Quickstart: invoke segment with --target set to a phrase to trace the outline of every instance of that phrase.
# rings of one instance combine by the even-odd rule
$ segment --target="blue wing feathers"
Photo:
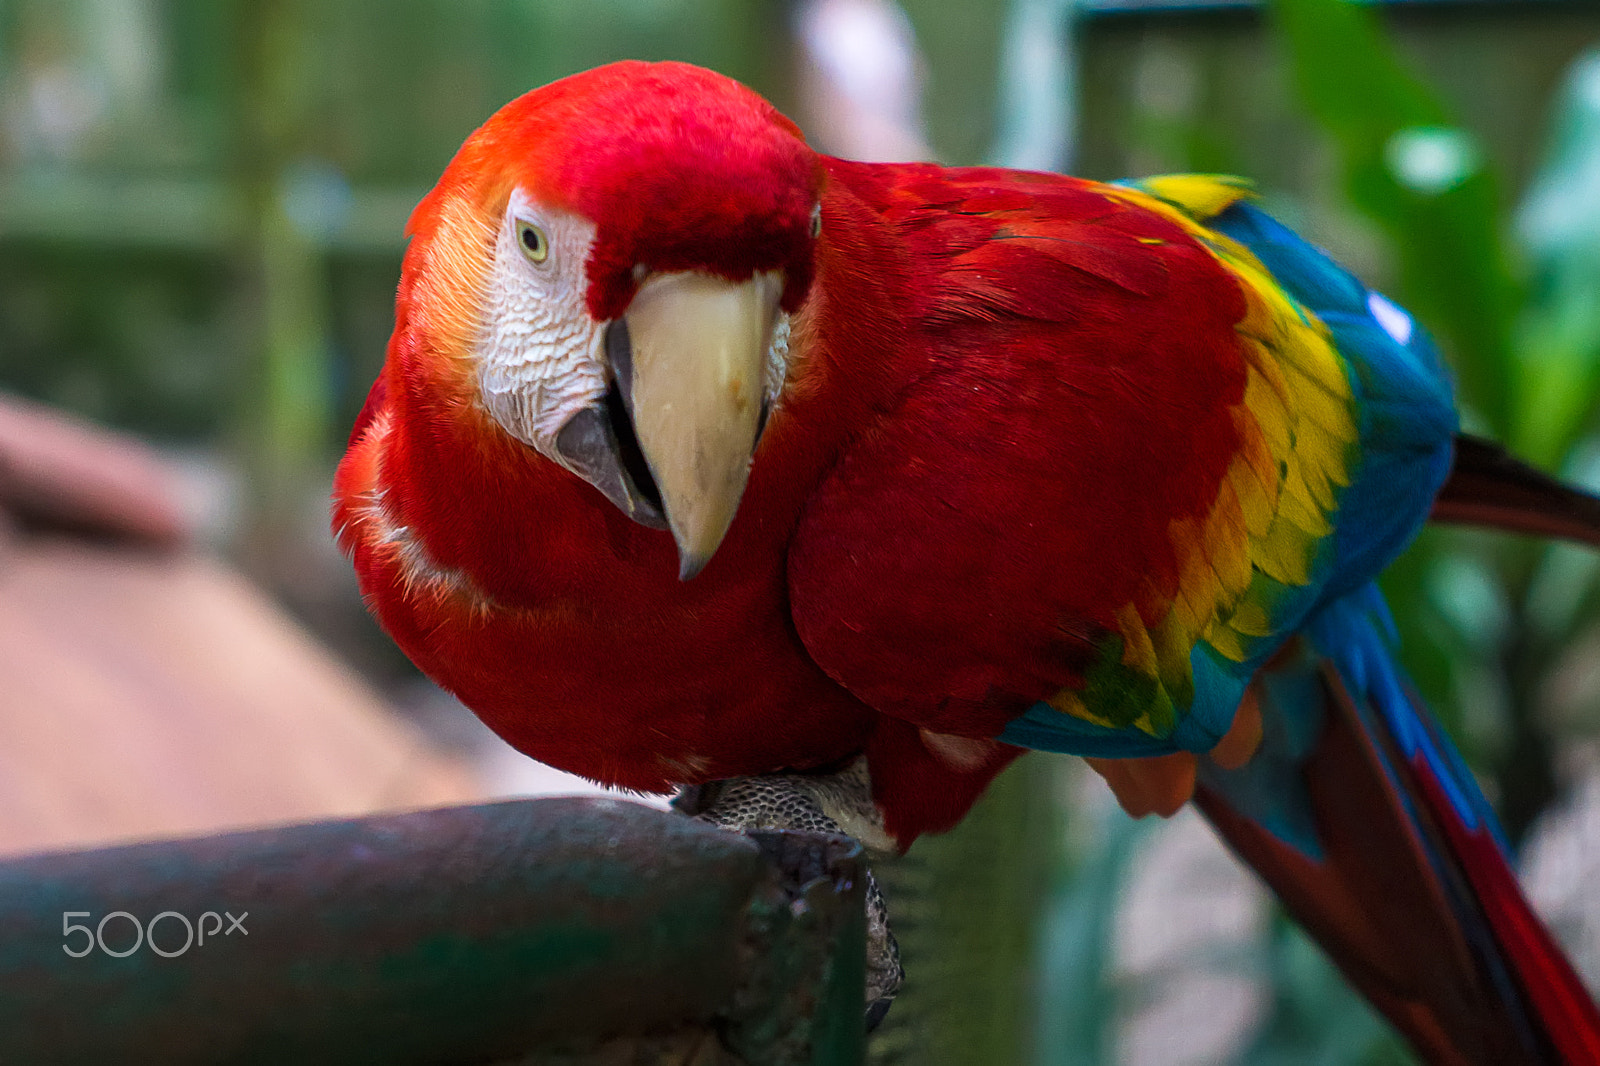
[[[1414,536],[1428,515],[1433,499],[1449,473],[1457,424],[1451,381],[1429,336],[1410,316],[1266,213],[1248,203],[1240,201],[1210,221],[1211,226],[1249,248],[1290,295],[1325,324],[1348,367],[1359,420],[1361,456],[1350,485],[1340,494],[1331,557],[1323,574],[1322,602],[1328,602],[1368,583]]]
[[[1375,709],[1403,756],[1411,764],[1423,763],[1442,788],[1459,820],[1470,831],[1487,824],[1505,850],[1505,838],[1484,796],[1456,748],[1435,724],[1420,713],[1392,651],[1392,624],[1385,604],[1375,586],[1371,585],[1323,609],[1305,628],[1314,647],[1336,664],[1354,697]]]

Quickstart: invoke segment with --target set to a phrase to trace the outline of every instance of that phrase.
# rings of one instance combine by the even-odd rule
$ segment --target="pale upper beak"
[[[615,382],[614,396],[575,415],[557,436],[557,446],[572,469],[595,485],[629,516],[648,525],[666,524],[677,543],[682,580],[696,576],[716,551],[733,520],[747,481],[752,455],[763,425],[768,361],[782,288],[781,275],[765,272],[740,283],[699,273],[667,273],[649,276],[639,288],[623,318],[610,325],[606,348]]]

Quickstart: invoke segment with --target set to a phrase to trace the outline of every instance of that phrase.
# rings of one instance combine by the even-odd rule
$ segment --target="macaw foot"
[[[728,779],[685,789],[672,802],[677,809],[718,826],[741,831],[774,829],[811,831],[849,836],[871,849],[887,851],[893,849],[872,799],[865,759],[859,759],[844,770],[832,775],[777,775]],[[866,953],[866,1019],[869,1032],[884,1018],[905,976],[883,896],[869,869],[866,879],[867,938]]]

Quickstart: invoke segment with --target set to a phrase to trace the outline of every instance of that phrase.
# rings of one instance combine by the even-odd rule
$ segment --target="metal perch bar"
[[[605,799],[540,799],[382,816],[70,853],[43,854],[0,862],[0,1062],[442,1063],[446,1062],[847,1064],[862,1061],[863,905],[861,851],[844,838],[782,833],[739,835],[637,804]]]

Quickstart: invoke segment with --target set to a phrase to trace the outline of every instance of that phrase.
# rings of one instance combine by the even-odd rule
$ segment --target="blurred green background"
[[[213,540],[383,686],[407,684],[411,670],[372,627],[326,532],[326,486],[345,434],[383,357],[407,214],[468,132],[510,97],[556,77],[619,57],[689,59],[747,81],[805,124],[798,0],[0,0],[0,386],[156,440],[206,486]],[[1600,487],[1600,6],[1595,0],[1418,0],[1376,8],[1332,0],[1273,0],[1265,5],[1091,0],[902,0],[919,49],[927,143],[941,161],[1063,166],[1097,179],[1180,170],[1227,171],[1256,179],[1267,207],[1418,314],[1456,366],[1467,424],[1565,476]],[[885,873],[912,980],[873,1051],[880,1063],[1367,1063],[1408,1061],[1403,1050],[1192,822],[1132,824],[1070,760],[1030,757],[1006,776],[960,831],[923,844]],[[1479,771],[1514,840],[1544,848],[1547,886],[1534,890],[1592,981],[1600,974],[1600,893],[1571,857],[1586,828],[1585,784],[1600,773],[1600,566],[1588,552],[1447,529],[1427,533],[1388,578],[1410,668]]]

